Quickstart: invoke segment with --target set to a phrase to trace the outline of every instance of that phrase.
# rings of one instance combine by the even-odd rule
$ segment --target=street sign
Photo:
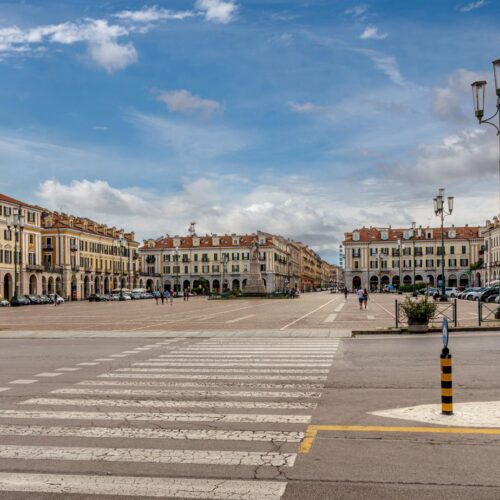
[[[443,347],[447,349],[449,336],[448,333],[448,320],[445,318],[444,317],[442,324],[442,331]]]

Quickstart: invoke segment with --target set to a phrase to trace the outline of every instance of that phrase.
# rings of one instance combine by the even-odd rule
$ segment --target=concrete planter
[[[410,333],[414,333],[418,334],[427,333],[429,330],[429,326],[428,322],[426,323],[409,323],[408,326],[408,332]]]

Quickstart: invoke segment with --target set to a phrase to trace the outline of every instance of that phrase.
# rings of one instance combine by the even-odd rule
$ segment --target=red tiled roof
[[[39,209],[39,208],[16,199],[0,193],[0,201],[3,201],[12,204],[29,208]]]
[[[154,248],[149,248],[146,246],[142,247],[143,250],[164,249],[175,248],[174,241],[176,239],[180,240],[179,248],[183,249],[198,248],[240,247],[243,246],[251,247],[252,243],[257,237],[257,235],[240,235],[234,236],[226,235],[220,236],[195,236],[194,238],[198,238],[201,243],[197,246],[193,245],[193,237],[189,236],[167,237],[156,240]],[[213,238],[219,238],[219,245],[213,245]],[[266,238],[266,244],[261,246],[270,246],[270,238]],[[238,238],[238,244],[233,244],[233,238]]]
[[[404,232],[413,230],[411,228],[395,229],[385,229],[388,234],[387,240],[382,240],[381,233],[385,230],[382,228],[362,228],[345,234],[345,242],[352,242],[356,243],[361,242],[382,241],[391,241],[404,240]],[[448,238],[448,232],[455,229],[456,235],[455,240],[460,239],[472,239],[481,237],[479,234],[480,228],[476,226],[465,226],[461,227],[444,227],[444,237]],[[432,231],[432,236],[431,240],[441,239],[441,228],[416,228],[416,241],[430,241],[426,236],[426,231]],[[353,241],[353,233],[357,231],[361,238],[357,241]],[[421,230],[421,235],[418,236],[419,229]]]

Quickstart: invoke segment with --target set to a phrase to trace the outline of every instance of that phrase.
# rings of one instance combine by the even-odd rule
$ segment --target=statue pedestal
[[[242,292],[243,295],[252,295],[256,296],[267,295],[266,288],[264,284],[260,269],[260,262],[257,260],[250,262],[250,266],[249,275],[247,279],[245,288]]]

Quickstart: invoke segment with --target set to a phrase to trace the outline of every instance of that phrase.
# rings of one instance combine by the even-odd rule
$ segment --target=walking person
[[[360,311],[361,310],[363,305],[364,299],[364,290],[361,288],[360,287],[357,291],[357,295],[359,304]]]
[[[153,291],[156,302],[156,305],[160,304],[159,303],[159,292],[155,291],[154,293]]]
[[[367,288],[364,288],[363,291],[363,301],[365,310],[367,309],[368,297],[368,293]]]
[[[347,288],[344,288],[344,293],[345,299],[346,301],[348,296],[348,292]]]
[[[173,289],[171,289],[169,295],[169,301],[171,306],[173,305],[174,293]]]
[[[161,294],[161,301],[163,305],[164,303],[164,298],[165,300],[164,292],[160,292]]]

